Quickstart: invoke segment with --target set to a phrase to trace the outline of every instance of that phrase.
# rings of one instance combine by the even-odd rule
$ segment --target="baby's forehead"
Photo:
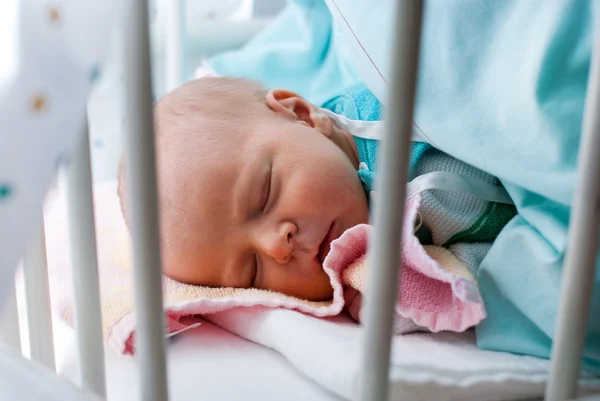
[[[230,118],[234,115],[239,114],[249,117],[253,116],[260,110],[266,110],[265,94],[257,96],[254,84],[242,81],[230,81],[226,80],[214,85],[206,85],[190,83],[168,94],[157,103],[157,108],[159,112],[173,113],[177,115],[186,115],[189,111],[203,114],[207,118]]]
[[[263,121],[268,120],[268,113],[252,112],[249,105],[242,104],[243,99],[237,102],[228,102],[218,97],[199,105],[175,97],[173,101],[158,105],[156,112],[156,117],[159,133],[164,133],[171,141],[179,139],[186,141],[213,141],[217,139],[223,143],[230,141],[239,141],[250,136],[258,125]]]
[[[197,192],[226,193],[239,175],[245,170],[251,167],[256,158],[261,156],[269,137],[265,127],[272,125],[267,114],[259,117],[260,113],[239,112],[221,107],[217,107],[219,102],[212,102],[206,107],[201,107],[180,97],[177,101],[168,102],[159,108],[157,117],[158,141],[157,145],[161,161],[161,174],[163,178],[163,188],[174,188],[177,198],[185,198],[189,193],[190,188]],[[167,197],[176,195],[165,193]],[[177,102],[182,107],[176,108]]]

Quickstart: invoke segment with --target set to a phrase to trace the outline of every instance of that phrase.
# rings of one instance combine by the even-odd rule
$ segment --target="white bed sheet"
[[[169,385],[170,401],[195,401],[200,400],[223,401],[251,400],[272,401],[338,401],[342,400],[301,373],[278,352],[235,335],[202,319],[201,326],[187,331],[167,340]],[[105,346],[107,401],[133,401],[141,399],[137,363],[132,357],[121,356]],[[56,316],[53,320],[53,327],[57,372],[61,377],[78,385],[80,381],[78,355],[75,331]],[[21,333],[24,354],[28,355],[28,331],[25,310],[25,300],[22,282],[18,279],[18,298]]]
[[[505,353],[479,350],[476,346],[473,333],[447,333],[413,334],[394,337],[390,358],[390,399],[396,401],[496,401],[534,399],[542,398],[548,373],[549,360]],[[349,398],[356,394],[362,372],[359,365],[363,331],[359,326],[343,315],[325,319],[320,319],[291,310],[256,308],[238,308],[205,316],[212,322],[228,331],[278,351],[308,377],[342,398]],[[583,372],[580,384],[583,394],[600,391],[600,380]]]
[[[169,401],[195,401],[200,400],[223,401],[251,400],[272,401],[338,401],[342,400],[301,373],[278,352],[266,347],[241,338],[205,320],[199,320],[202,326],[188,330],[168,340]],[[137,363],[134,358],[120,355],[105,346],[107,401],[134,401],[140,399],[140,388]],[[80,380],[76,331],[55,315],[53,319],[54,344],[57,375],[79,386]],[[18,275],[17,295],[21,333],[21,341],[25,356],[29,356],[29,345],[24,288],[20,275]]]
[[[323,320],[286,310],[265,310],[258,314],[242,308],[210,316],[212,320],[225,330],[206,320],[201,320],[202,326],[187,331],[168,341],[168,361],[170,401],[215,400],[339,401],[343,399],[326,390],[326,386],[339,394],[349,394],[357,383],[354,371],[358,348],[356,337],[358,328],[341,318]],[[411,336],[396,339],[392,357],[391,386],[393,400],[515,400],[519,399],[540,400],[544,385],[546,362],[531,358],[484,352],[473,349],[469,336],[450,334]],[[110,349],[105,350],[108,401],[139,400],[139,383],[137,365],[133,358],[118,355]],[[59,319],[54,319],[54,336],[58,374],[66,380],[80,383],[75,331]],[[19,286],[19,309],[22,325],[21,335],[24,349],[28,349],[22,287]],[[264,346],[246,340],[226,330],[247,335],[251,332]],[[588,378],[585,390],[594,392],[600,390],[598,381]],[[319,328],[319,339],[307,334]]]
[[[168,347],[168,366],[170,401],[195,401],[199,400],[230,401],[242,400],[337,401],[341,400],[301,374],[277,352],[238,337],[208,322],[203,322],[202,326],[196,329],[192,329],[170,340]],[[105,356],[107,375],[107,393],[109,401],[122,401],[139,400],[139,382],[136,362],[130,357],[119,356],[111,350],[107,350]],[[78,383],[79,379],[79,368],[74,331],[61,322],[56,322],[57,369],[59,374]]]

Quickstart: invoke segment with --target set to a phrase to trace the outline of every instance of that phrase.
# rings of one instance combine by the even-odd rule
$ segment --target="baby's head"
[[[367,201],[356,172],[356,152],[349,134],[335,127],[324,113],[294,93],[283,90],[266,91],[260,85],[240,79],[204,78],[186,84],[164,97],[155,107],[156,140],[163,268],[165,274],[178,281],[207,286],[267,289],[310,300],[323,300],[331,297],[332,291],[328,277],[322,268],[322,262],[329,249],[329,243],[349,227],[369,221]],[[121,170],[119,193],[123,205],[125,173]]]

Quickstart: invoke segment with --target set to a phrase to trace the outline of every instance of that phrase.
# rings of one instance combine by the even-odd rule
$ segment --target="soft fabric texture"
[[[397,332],[412,331],[421,326],[433,331],[449,330],[463,331],[479,322],[486,316],[476,282],[466,267],[446,250],[438,247],[422,247],[413,233],[420,197],[415,195],[408,203],[404,227],[404,250],[402,254],[403,265],[399,300],[397,304]],[[267,291],[254,289],[211,288],[181,284],[165,277],[163,283],[165,313],[167,317],[167,333],[175,334],[189,328],[179,320],[188,315],[209,314],[237,307],[263,306],[293,309],[319,317],[338,315],[344,306],[343,283],[362,291],[366,266],[364,257],[371,226],[361,225],[349,230],[331,245],[332,249],[324,262],[324,269],[330,277],[334,293],[333,300],[326,302],[311,302]],[[135,320],[133,313],[133,287],[129,237],[120,211],[115,182],[95,187],[95,202],[104,336],[107,343],[119,353],[134,354],[133,339]],[[46,224],[51,293],[55,310],[68,323],[73,324],[73,307],[72,284],[69,269],[65,199],[60,196],[51,200],[46,211]],[[360,319],[359,299],[355,298],[350,306],[356,318]]]
[[[170,341],[167,349],[170,401],[189,401],[204,397],[217,400],[305,401],[338,401],[355,399],[356,383],[360,377],[359,364],[362,330],[345,315],[322,319],[289,310],[256,307],[233,309],[209,315],[202,319],[192,318],[192,323],[202,323],[201,327],[187,331]],[[477,350],[473,333],[469,331],[464,333],[444,333],[397,336],[393,339],[390,376],[390,401],[454,400],[459,401],[541,400],[548,368],[548,361],[502,353]],[[105,353],[107,399],[111,401],[141,400],[141,386],[135,385],[139,379],[139,365],[134,358],[125,357],[109,351]],[[76,337],[72,329],[55,317],[54,324],[57,373],[63,378],[80,383],[80,370]],[[588,390],[600,390],[600,383],[583,376],[581,383]]]
[[[531,357],[498,352],[483,351],[476,348],[473,332],[418,334],[393,337],[390,355],[390,400],[401,401],[497,401],[535,399],[542,397],[548,375],[549,361]],[[280,352],[296,369],[335,394],[349,400],[354,399],[361,376],[360,363],[363,331],[343,316],[326,319],[317,319],[291,310],[259,308],[236,308],[230,310],[205,316],[208,320],[237,335]],[[580,380],[580,387],[589,392],[600,390],[600,380],[583,373]]]
[[[423,246],[414,234],[414,228],[420,208],[421,196],[417,195],[407,201],[403,229],[402,258],[402,267],[396,307],[396,333],[400,334],[417,330],[411,323],[434,332],[447,330],[461,332],[478,323],[485,317],[485,312],[476,282],[466,266],[447,249],[434,245]],[[362,246],[361,257],[342,272],[342,283],[363,293],[365,289],[366,259],[366,246],[372,227],[367,225],[351,228],[332,244],[331,260],[329,254],[325,262],[341,260],[347,252],[357,246]],[[361,295],[359,294],[347,305],[351,316],[360,321],[360,307]]]
[[[593,28],[600,22],[600,2],[593,0],[507,0],[503,1],[473,0],[454,1],[430,0],[425,3],[414,121],[440,150],[500,179],[516,204],[518,215],[503,229],[484,259],[477,274],[489,317],[477,327],[477,342],[481,348],[549,357],[555,330],[569,219],[577,172],[577,158],[592,49]],[[345,37],[357,56],[356,64],[369,88],[385,103],[392,70],[390,55],[395,1],[383,0],[375,8],[369,0],[326,0],[334,19],[345,32]],[[600,258],[596,258],[596,272],[583,364],[589,369],[600,375]]]
[[[240,49],[218,54],[208,60],[208,65],[221,75],[246,78],[259,81],[269,88],[283,88],[294,91],[314,103],[318,104],[330,98],[344,88],[359,82],[360,78],[352,63],[349,51],[339,30],[332,20],[330,12],[323,0],[290,0],[283,11],[261,32]]]
[[[469,265],[476,271],[491,245],[500,232],[516,213],[514,205],[483,200],[470,194],[453,191],[429,190],[423,192],[421,205],[419,210],[421,227],[417,234],[423,244],[431,244],[448,248],[452,251],[459,249],[462,262],[469,260]],[[358,174],[365,190],[369,194],[375,190],[381,140],[373,139],[377,136],[369,133],[369,127],[364,121],[373,122],[372,130],[376,130],[375,122],[382,120],[382,104],[365,85],[359,84],[347,89],[341,94],[324,103],[323,107],[337,114],[331,116],[336,122],[354,136],[360,162]],[[500,181],[495,177],[471,166],[434,148],[430,143],[413,140],[409,169],[409,181],[433,172],[449,172],[463,177],[476,179],[491,185],[501,187]],[[358,123],[360,124],[361,136],[356,135]],[[412,131],[420,129],[415,124]],[[451,248],[458,244],[460,248]],[[340,115],[346,118],[342,121]]]
[[[382,102],[372,93],[364,83],[360,83],[343,89],[340,93],[323,103],[322,107],[338,115],[342,115],[350,120],[361,121],[384,121]],[[379,141],[375,139],[366,139],[361,137],[355,136],[355,141],[359,155],[360,161],[363,163],[359,169],[358,174],[365,189],[368,192],[372,191],[374,186],[375,171],[377,167],[379,152]],[[417,165],[422,159],[423,154],[432,147],[428,142],[413,141],[411,148],[411,154],[409,175],[409,179],[415,178],[415,169]],[[422,134],[418,126],[413,124],[413,130]]]

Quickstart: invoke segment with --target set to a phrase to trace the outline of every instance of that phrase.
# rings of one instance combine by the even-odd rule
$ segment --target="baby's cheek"
[[[293,197],[298,201],[311,208],[323,208],[334,209],[347,208],[349,202],[355,202],[365,196],[358,175],[348,160],[340,159],[338,154],[326,154],[330,159],[318,158],[311,158],[296,166],[287,182],[290,191],[294,193]]]
[[[338,202],[355,200],[358,197],[364,197],[364,191],[358,175],[354,172],[344,172],[339,174],[329,176],[327,182],[324,183],[323,193],[327,193],[327,197],[333,201]]]
[[[352,192],[340,179],[332,179],[328,180],[327,177],[318,177],[318,178],[303,182],[299,188],[300,197],[302,197],[304,202],[315,205],[319,207],[330,207],[338,205],[350,197]]]

